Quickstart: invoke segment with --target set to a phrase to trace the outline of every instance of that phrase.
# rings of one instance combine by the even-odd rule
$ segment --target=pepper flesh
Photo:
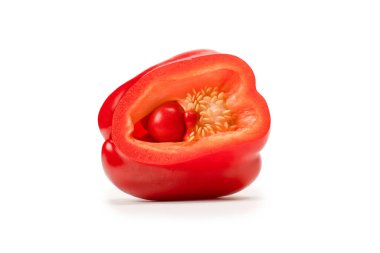
[[[157,65],[145,71],[120,87],[106,100],[99,114],[99,126],[106,140],[102,149],[102,162],[106,173],[113,183],[122,190],[137,197],[153,200],[172,200],[214,198],[234,193],[249,185],[257,176],[260,170],[261,162],[259,152],[264,145],[268,137],[270,122],[269,111],[265,101],[255,88],[255,81],[253,73],[249,66],[237,57],[216,53],[215,51],[197,50],[177,56],[163,63]],[[210,83],[214,83],[227,91],[229,105],[234,113],[239,116],[240,129],[234,129],[227,133],[220,133],[196,140],[173,143],[169,142],[156,143],[147,130],[146,122],[150,114],[160,103],[171,100],[175,90],[184,95],[187,88],[201,90],[206,81]],[[185,122],[188,136],[190,130],[199,119],[198,113],[193,110],[188,110],[185,114]],[[152,87],[167,94],[149,98],[144,95],[148,90],[152,91]],[[175,89],[170,89],[170,82],[175,82]],[[146,108],[137,107],[144,103]]]
[[[103,104],[99,112],[98,117],[98,126],[105,140],[111,138],[111,132],[113,116],[114,111],[120,100],[123,95],[142,77],[151,71],[164,65],[193,58],[198,56],[215,54],[218,52],[211,50],[194,50],[192,51],[186,52],[173,57],[167,60],[153,66],[147,69],[130,80],[126,82],[109,95]]]

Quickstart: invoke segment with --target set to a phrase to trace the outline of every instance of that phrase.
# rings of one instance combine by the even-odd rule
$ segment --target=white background
[[[1,1],[0,6],[0,157],[0,252],[286,252],[380,252],[380,157],[380,91],[380,55],[379,8],[374,1],[236,1],[60,1]],[[106,96],[124,82],[149,66],[181,52],[200,48],[207,48],[239,56],[251,65],[256,75],[258,89],[268,101],[272,116],[271,137],[262,153],[263,167],[259,178],[247,189],[227,198],[211,201],[173,202],[146,202],[120,192],[105,178],[100,161],[100,151],[103,140],[97,128],[97,113]]]

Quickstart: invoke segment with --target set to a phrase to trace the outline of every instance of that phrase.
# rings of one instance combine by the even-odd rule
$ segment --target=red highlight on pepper
[[[247,63],[235,56],[210,50],[194,50],[176,56],[149,68],[116,89],[104,102],[98,115],[98,124],[105,141],[102,148],[102,162],[106,175],[119,189],[133,196],[149,200],[187,200],[215,198],[232,194],[243,189],[256,179],[261,167],[260,151],[264,146],[268,138],[270,126],[270,113],[265,99],[257,92],[254,73]]]

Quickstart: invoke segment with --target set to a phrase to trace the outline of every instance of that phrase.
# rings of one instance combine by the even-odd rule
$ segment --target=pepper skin
[[[102,149],[102,163],[107,176],[119,189],[136,197],[151,200],[181,200],[214,198],[231,194],[241,190],[252,182],[258,176],[261,166],[261,160],[259,152],[265,144],[268,137],[270,125],[270,114],[264,98],[256,91],[254,74],[248,65],[239,58],[209,50],[196,50],[179,55],[146,70],[117,89],[106,99],[99,113],[98,121],[99,127],[105,139]],[[231,127],[228,131],[208,136],[200,135],[195,142],[188,136],[194,126],[193,120],[199,120],[199,115],[195,115],[194,110],[187,110],[184,114],[184,121],[187,128],[186,138],[182,140],[177,137],[170,142],[155,140],[150,133],[154,120],[150,118],[156,109],[175,98],[182,103],[181,94],[192,89],[201,89],[202,83],[213,84],[223,90],[222,94],[226,94],[226,104],[233,115],[233,121],[237,121],[237,126]],[[156,88],[162,92],[153,92]],[[186,130],[180,129],[181,135]],[[190,125],[187,119],[192,119]]]

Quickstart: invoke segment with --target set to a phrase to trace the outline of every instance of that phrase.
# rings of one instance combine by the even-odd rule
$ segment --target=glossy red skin
[[[241,150],[250,150],[249,145],[240,148],[202,157],[186,162],[174,165],[158,166],[140,163],[129,159],[118,150],[110,139],[104,143],[102,150],[102,162],[106,173],[110,180],[121,190],[134,196],[149,200],[162,200],[160,201],[179,200],[209,199],[231,194],[239,191],[249,185],[258,176],[261,166],[261,159],[258,153],[245,152],[242,154]]]
[[[161,142],[178,142],[183,141],[183,138],[186,132],[186,128],[184,114],[184,110],[181,105],[174,101],[170,101],[161,105],[152,112],[149,117],[148,126],[148,132],[156,141]]]
[[[258,176],[261,166],[261,159],[258,152],[265,143],[268,137],[268,133],[253,142],[247,143],[242,143],[219,152],[209,155],[202,155],[195,159],[175,164],[167,165],[163,165],[151,164],[147,158],[146,163],[138,162],[128,158],[128,154],[122,152],[116,147],[111,138],[110,134],[112,123],[112,116],[115,109],[123,94],[140,78],[145,74],[155,68],[159,68],[160,64],[149,69],[123,85],[107,98],[99,114],[99,126],[106,140],[102,149],[102,161],[105,172],[112,182],[120,189],[125,192],[137,197],[150,200],[180,200],[203,199],[214,198],[231,194],[242,189],[251,183]],[[187,57],[196,57],[198,54],[185,53],[183,60]],[[206,53],[215,54],[215,51],[208,51],[200,50],[200,55]],[[181,61],[181,57],[174,57],[175,61]]]

